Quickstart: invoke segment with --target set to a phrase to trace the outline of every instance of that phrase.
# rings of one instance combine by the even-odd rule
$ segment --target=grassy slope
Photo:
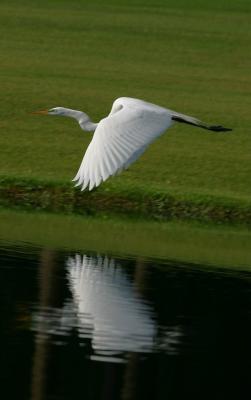
[[[0,209],[0,240],[4,242],[14,242],[16,246],[19,241],[54,249],[66,249],[79,252],[92,251],[114,255],[145,257],[152,257],[166,260],[199,264],[205,266],[223,267],[250,270],[251,249],[250,245],[251,233],[247,229],[239,227],[216,227],[211,225],[207,226],[198,224],[149,222],[140,220],[95,218],[85,218],[77,216],[68,216],[56,214],[15,212]]]
[[[222,124],[235,128],[232,134],[209,134],[205,131],[182,125],[176,126],[152,145],[142,158],[127,171],[101,186],[99,190],[125,191],[129,188],[145,191],[169,193],[179,196],[197,197],[209,195],[249,203],[251,191],[250,178],[251,166],[250,159],[251,137],[250,133],[251,33],[250,2],[246,0],[206,0],[181,0],[109,1],[32,1],[2,0],[0,7],[1,64],[0,68],[1,90],[0,142],[1,152],[0,164],[1,176],[17,178],[22,177],[54,182],[68,182],[74,176],[90,138],[88,134],[84,134],[72,120],[31,116],[27,112],[41,108],[59,105],[83,109],[97,120],[107,114],[113,100],[120,96],[138,97],[194,115],[209,122]]]

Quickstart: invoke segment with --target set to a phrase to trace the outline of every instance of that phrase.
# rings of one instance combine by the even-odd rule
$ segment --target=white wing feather
[[[142,154],[150,143],[164,132],[167,128],[173,124],[171,113],[166,109],[140,100],[127,98],[120,98],[115,101],[113,105],[112,110],[108,117],[101,120],[94,133],[93,138],[87,149],[78,172],[74,180],[77,181],[77,185],[82,185],[82,191],[88,187],[91,190],[109,177],[117,173],[126,168]]]

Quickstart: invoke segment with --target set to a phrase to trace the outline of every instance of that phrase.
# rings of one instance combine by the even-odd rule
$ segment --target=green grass
[[[44,182],[37,179],[24,179],[4,178],[0,180],[0,206],[5,207],[10,207],[16,209],[35,210],[55,212],[63,212],[67,214],[74,213],[85,215],[99,216],[104,215],[124,215],[140,218],[160,220],[164,221],[173,219],[178,220],[194,220],[207,222],[245,224],[249,226],[251,218],[251,206],[244,201],[222,197],[215,197],[203,195],[193,195],[173,196],[163,191],[152,191],[147,188],[144,191],[132,186],[115,187],[111,188],[107,187],[102,191],[97,190],[89,192],[83,193],[77,189],[73,189],[68,184],[51,182]]]
[[[73,215],[68,215],[7,211],[0,208],[0,241],[5,242],[12,242],[16,245],[21,242],[53,249],[66,249],[79,252],[92,251],[114,255],[157,258],[167,261],[175,261],[195,264],[202,267],[228,268],[240,270],[250,270],[251,250],[250,244],[251,234],[245,227],[230,227],[184,223],[170,223],[148,222],[144,220],[109,218],[85,218]]]
[[[180,198],[202,199],[208,196],[212,199],[223,199],[250,206],[251,187],[250,183],[251,167],[250,157],[251,143],[250,125],[251,53],[251,2],[246,0],[167,0],[77,1],[34,1],[2,0],[0,7],[0,31],[1,53],[0,78],[1,82],[0,145],[1,150],[0,171],[1,177],[58,183],[70,182],[77,170],[91,136],[81,131],[74,121],[62,118],[31,116],[28,112],[46,107],[63,106],[84,110],[97,120],[107,114],[115,98],[122,96],[138,97],[197,117],[214,124],[221,124],[234,129],[232,133],[226,134],[209,133],[189,126],[177,125],[153,144],[137,162],[119,176],[111,179],[98,189],[101,196],[105,191],[126,192],[128,188],[132,191],[168,194]]]

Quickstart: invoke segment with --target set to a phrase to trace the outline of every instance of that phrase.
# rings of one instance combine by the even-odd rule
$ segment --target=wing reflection
[[[144,264],[136,263],[135,274],[133,280],[129,277],[126,271],[118,262],[111,258],[99,256],[76,255],[66,259],[66,271],[67,285],[70,290],[71,294],[64,302],[62,307],[55,307],[54,303],[49,301],[40,303],[38,308],[33,314],[33,329],[37,332],[36,339],[42,341],[52,338],[54,344],[64,344],[67,337],[75,331],[82,346],[91,343],[92,353],[91,358],[99,357],[100,361],[103,356],[109,355],[109,357],[125,352],[147,352],[158,351],[172,353],[177,351],[182,333],[181,327],[173,325],[169,326],[158,325],[152,306],[144,300],[140,292],[140,288],[144,283]],[[44,286],[52,287],[46,279]]]
[[[153,347],[156,330],[152,309],[140,296],[136,288],[119,265],[115,264],[114,260],[106,257],[90,257],[77,255],[67,260],[67,269],[69,284],[77,310],[77,314],[79,322],[78,328],[80,337],[88,337],[91,331],[93,349],[99,354],[123,352],[127,351],[140,352],[151,351]]]

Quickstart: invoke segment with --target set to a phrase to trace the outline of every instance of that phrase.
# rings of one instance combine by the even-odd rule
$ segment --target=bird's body
[[[77,120],[81,128],[86,131],[94,131],[93,138],[88,147],[85,154],[77,174],[73,180],[77,182],[77,186],[81,186],[83,190],[87,188],[91,190],[102,182],[126,168],[138,158],[152,142],[176,122],[180,122],[189,124],[213,131],[225,131],[232,130],[219,126],[210,126],[194,118],[142,100],[131,98],[124,97],[116,99],[113,105],[110,114],[98,123],[93,123],[87,114],[83,112],[61,107],[57,107],[47,111],[37,112],[71,117]]]

